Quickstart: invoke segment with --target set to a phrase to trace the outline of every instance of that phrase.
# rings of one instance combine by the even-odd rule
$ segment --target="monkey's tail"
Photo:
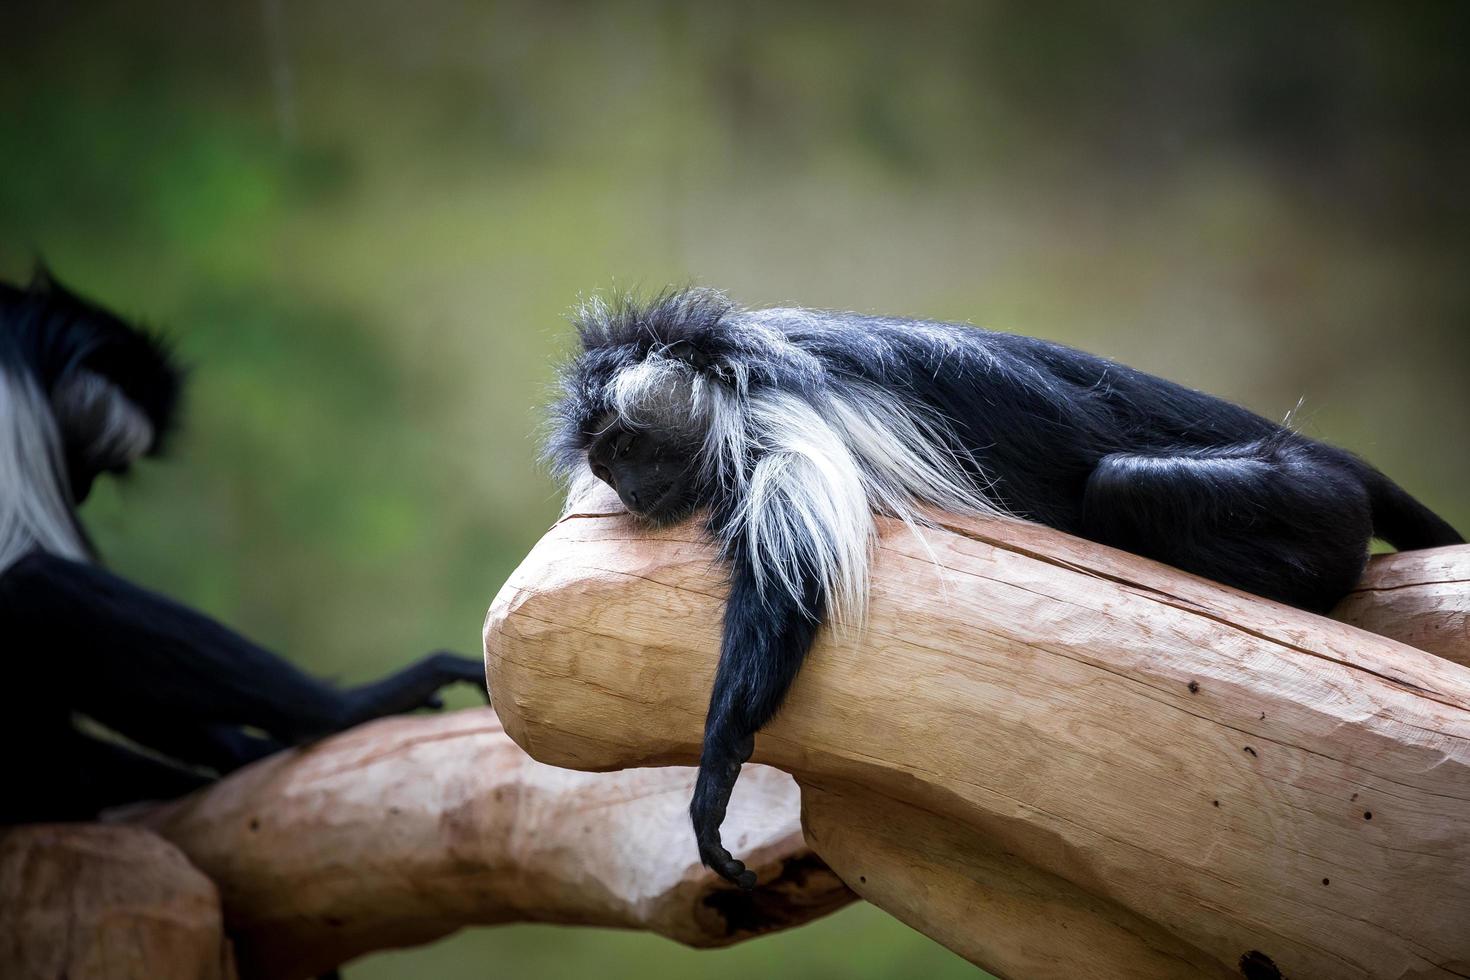
[[[1401,551],[1414,550],[1465,543],[1465,538],[1449,524],[1372,466],[1358,459],[1357,463],[1369,493],[1374,535]]]

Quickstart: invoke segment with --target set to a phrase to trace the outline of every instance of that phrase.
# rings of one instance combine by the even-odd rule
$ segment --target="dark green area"
[[[535,425],[567,333],[560,317],[581,293],[606,286],[706,281],[750,304],[784,302],[963,319],[1074,342],[1282,416],[1303,398],[1302,426],[1366,455],[1461,527],[1469,526],[1470,213],[1469,10],[1460,4],[1366,5],[818,4],[498,3],[149,3],[9,5],[0,41],[0,273],[19,277],[42,252],[64,281],[167,330],[194,369],[187,424],[170,459],[97,494],[86,515],[112,564],[128,576],[197,604],[324,675],[366,679],[435,646],[474,652],[485,605],[556,512],[556,490],[536,464]],[[652,937],[532,927],[488,929],[427,950],[368,958],[348,977],[619,976],[903,977],[970,974],[954,957],[872,909],[860,908],[806,929],[718,953],[691,953]]]

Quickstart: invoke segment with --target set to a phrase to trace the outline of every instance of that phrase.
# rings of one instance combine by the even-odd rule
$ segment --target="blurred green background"
[[[557,491],[535,460],[538,412],[568,338],[563,313],[588,290],[696,281],[723,287],[745,304],[789,303],[967,320],[1080,345],[1282,416],[1302,399],[1305,430],[1365,454],[1458,526],[1469,527],[1470,319],[1470,6],[1458,3],[1358,4],[785,3],[781,4],[176,2],[4,4],[0,23],[0,274],[22,278],[38,253],[79,290],[165,329],[194,370],[186,426],[171,458],[95,495],[85,514],[111,564],[129,577],[190,601],[325,676],[364,680],[436,646],[476,653],[482,614],[499,585],[557,513]],[[975,975],[960,960],[873,909],[859,906],[805,929],[720,952],[695,953],[647,936],[528,927],[481,930],[420,950],[369,957],[347,968],[347,978],[538,976],[889,977]]]

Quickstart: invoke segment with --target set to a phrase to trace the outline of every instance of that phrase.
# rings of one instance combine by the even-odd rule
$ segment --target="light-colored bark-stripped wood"
[[[1470,545],[1379,555],[1372,560],[1359,586],[1332,612],[1334,617],[1470,667]]]
[[[234,960],[223,929],[219,896],[215,886],[174,847],[146,829],[88,824],[46,824],[0,829],[0,978],[20,980],[235,980]]]
[[[861,633],[821,637],[780,716],[757,738],[755,759],[793,772],[803,787],[808,840],[858,893],[981,965],[1011,977],[1214,976],[1281,973],[1294,978],[1455,977],[1470,971],[1470,669],[1416,649],[1034,525],[940,517],[941,527],[915,534],[887,524],[876,552],[869,618]],[[692,524],[651,533],[594,507],[564,520],[545,537],[497,597],[485,627],[490,686],[508,732],[538,760],[586,770],[695,761],[715,661],[724,581],[709,544]]]
[[[255,764],[182,801],[134,815],[178,847],[218,885],[243,977],[310,977],[366,952],[427,942],[469,925],[541,922],[647,929],[694,946],[718,946],[820,917],[855,897],[802,843],[796,785],[787,774],[760,766],[746,767],[747,792],[730,809],[735,837],[761,870],[766,887],[742,894],[701,867],[687,827],[686,807],[694,776],[689,769],[655,769],[598,775],[563,770],[534,762],[506,736],[493,709],[382,720]]]

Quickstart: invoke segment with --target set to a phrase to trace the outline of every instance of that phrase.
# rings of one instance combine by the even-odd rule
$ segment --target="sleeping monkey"
[[[691,814],[702,861],[732,882],[751,888],[755,877],[722,846],[719,832],[731,791],[759,729],[776,713],[823,620],[861,618],[877,512],[920,523],[923,508],[1025,519],[1130,551],[1271,599],[1324,613],[1356,583],[1375,536],[1404,551],[1463,542],[1455,530],[1362,459],[1222,400],[1095,356],[1049,342],[953,324],[797,309],[739,309],[717,291],[695,289],[665,294],[648,303],[591,301],[577,315],[582,350],[565,369],[548,454],[575,500],[589,480],[610,484],[635,518],[660,526],[701,513],[730,570],[730,590]]]

